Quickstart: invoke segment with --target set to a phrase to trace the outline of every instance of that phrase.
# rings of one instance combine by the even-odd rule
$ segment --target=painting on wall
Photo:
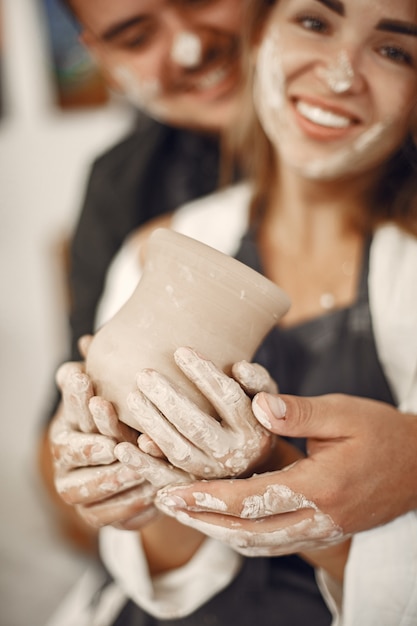
[[[56,104],[63,109],[71,109],[81,107],[104,105],[108,100],[109,96],[104,80],[91,56],[79,40],[79,34],[76,23],[61,4],[60,0],[42,0],[44,8],[50,52],[51,66],[51,77],[54,83],[56,96]]]

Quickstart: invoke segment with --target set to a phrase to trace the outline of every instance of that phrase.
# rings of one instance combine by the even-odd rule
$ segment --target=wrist
[[[193,556],[205,539],[205,535],[196,530],[183,525],[178,522],[174,519],[164,515],[159,517],[156,521],[140,531],[141,540],[143,548],[148,563],[149,573],[153,576],[178,568],[186,564]]]

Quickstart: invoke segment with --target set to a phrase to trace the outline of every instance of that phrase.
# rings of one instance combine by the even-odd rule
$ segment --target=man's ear
[[[97,39],[92,32],[87,29],[84,29],[79,36],[80,42],[86,47],[99,68],[107,84],[113,91],[120,92],[122,91],[121,87],[115,77],[113,71],[113,65],[112,55],[105,44]]]

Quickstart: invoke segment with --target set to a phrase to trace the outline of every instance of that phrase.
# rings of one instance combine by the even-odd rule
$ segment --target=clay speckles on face
[[[137,108],[146,110],[158,117],[166,114],[165,107],[163,107],[159,101],[162,95],[162,87],[160,81],[156,78],[145,78],[141,79],[128,65],[117,65],[113,71],[113,75],[121,87],[127,99]]]
[[[266,133],[275,136],[277,118],[281,119],[285,101],[285,78],[282,66],[282,54],[279,30],[276,28],[270,30],[262,42],[258,55],[254,85],[254,102],[260,118],[261,122],[264,126]]]
[[[200,38],[195,34],[191,32],[180,32],[174,39],[171,51],[171,59],[179,65],[185,68],[190,68],[198,66],[201,62],[202,56],[202,44]]]
[[[340,176],[359,171],[369,162],[377,158],[385,142],[385,134],[389,139],[390,122],[376,124],[359,136],[357,140],[350,145],[335,152],[331,158],[329,157],[314,160],[304,168],[305,174],[307,178],[322,180],[330,180]]]
[[[335,62],[329,64],[327,68],[319,67],[317,73],[317,74],[325,80],[330,90],[337,94],[343,93],[347,91],[352,87],[354,79],[354,71],[348,55],[346,51],[342,50],[338,54]]]

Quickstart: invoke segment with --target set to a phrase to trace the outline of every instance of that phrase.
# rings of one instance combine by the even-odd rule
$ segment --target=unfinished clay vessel
[[[176,348],[184,346],[192,347],[229,374],[232,363],[245,359],[250,361],[262,340],[289,307],[289,299],[281,289],[258,273],[240,262],[195,240],[167,229],[158,229],[150,236],[142,277],[132,296],[111,320],[96,333],[89,350],[86,367],[95,384],[96,393],[113,402],[122,421],[135,428],[135,422],[131,420],[126,401],[129,393],[135,389],[136,374],[144,368],[152,368],[165,375],[205,411],[213,414],[212,408],[176,366],[173,355]]]

